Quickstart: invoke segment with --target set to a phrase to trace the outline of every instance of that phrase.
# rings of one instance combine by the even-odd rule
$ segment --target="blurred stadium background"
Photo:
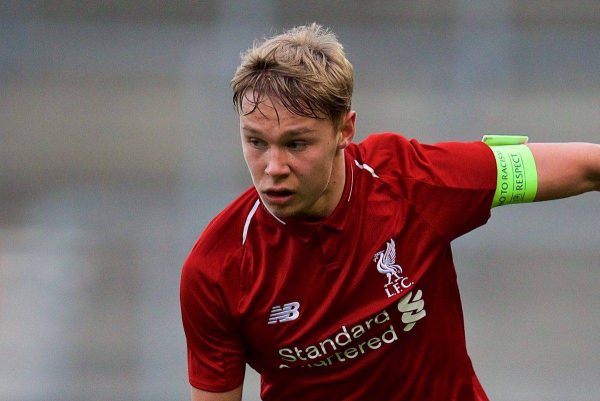
[[[94,400],[188,400],[185,347],[178,302],[180,265],[209,219],[250,183],[238,144],[237,119],[231,105],[228,83],[243,52],[252,40],[315,20],[335,30],[355,67],[359,139],[373,131],[394,130],[427,142],[477,139],[484,133],[526,133],[535,141],[600,141],[600,1],[490,0],[333,2],[282,0],[221,1],[135,0],[11,0],[0,2],[0,401]],[[548,204],[511,206],[494,211],[490,224],[456,241],[455,250],[471,355],[483,385],[494,401],[598,401],[600,390],[600,195],[591,194]],[[258,376],[249,370],[244,400],[258,400]]]

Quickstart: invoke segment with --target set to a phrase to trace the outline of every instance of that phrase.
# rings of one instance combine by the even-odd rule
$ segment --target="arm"
[[[587,143],[527,143],[534,157],[538,174],[538,189],[535,201],[549,200],[563,198],[580,194],[590,191],[600,191],[600,145]]]
[[[228,305],[228,299],[238,300],[237,293],[227,294],[227,290],[236,290],[239,286],[224,286],[220,277],[211,276],[215,271],[220,274],[224,271],[228,272],[227,266],[213,269],[203,268],[205,266],[218,266],[214,259],[208,259],[199,251],[201,244],[195,247],[184,264],[182,271],[180,294],[181,309],[183,326],[186,338],[189,382],[192,386],[190,398],[194,401],[240,401],[245,370],[245,351],[240,334],[232,317]],[[193,387],[200,387],[208,391],[203,391]],[[231,273],[227,278],[232,278]]]
[[[240,385],[239,387],[233,390],[227,392],[217,393],[204,391],[191,386],[191,401],[241,401],[242,391],[242,386]]]

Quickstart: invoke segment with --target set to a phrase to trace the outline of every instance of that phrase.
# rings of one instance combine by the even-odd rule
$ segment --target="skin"
[[[531,150],[535,161],[538,174],[538,190],[535,201],[551,200],[568,197],[591,191],[600,191],[600,145],[587,143],[532,143],[527,145]]]
[[[240,130],[244,157],[262,202],[272,214],[282,219],[291,218],[319,219],[328,216],[336,207],[342,194],[345,181],[344,149],[350,144],[355,132],[356,113],[352,111],[344,115],[338,130],[329,119],[318,119],[299,116],[290,112],[278,101],[259,104],[258,109],[251,113],[240,117]]]
[[[242,395],[242,386],[240,386],[235,389],[227,392],[223,392],[219,393],[209,392],[192,387],[191,388],[191,400],[194,401],[241,401]]]

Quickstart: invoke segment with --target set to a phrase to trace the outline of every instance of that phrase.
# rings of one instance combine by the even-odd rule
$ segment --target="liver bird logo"
[[[374,254],[373,261],[377,263],[377,269],[379,273],[387,275],[388,281],[387,285],[390,285],[392,282],[392,277],[395,277],[394,283],[402,278],[399,274],[403,272],[401,266],[397,265],[395,260],[396,258],[396,248],[394,240],[390,238],[390,241],[386,243],[386,251],[380,251]]]

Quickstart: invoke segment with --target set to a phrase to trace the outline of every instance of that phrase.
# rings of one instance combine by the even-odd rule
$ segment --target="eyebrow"
[[[311,128],[305,127],[300,128],[288,130],[283,133],[285,135],[295,136],[309,133],[316,132],[316,130]],[[241,127],[243,131],[248,132],[252,134],[261,135],[261,131],[249,126],[243,126]]]

